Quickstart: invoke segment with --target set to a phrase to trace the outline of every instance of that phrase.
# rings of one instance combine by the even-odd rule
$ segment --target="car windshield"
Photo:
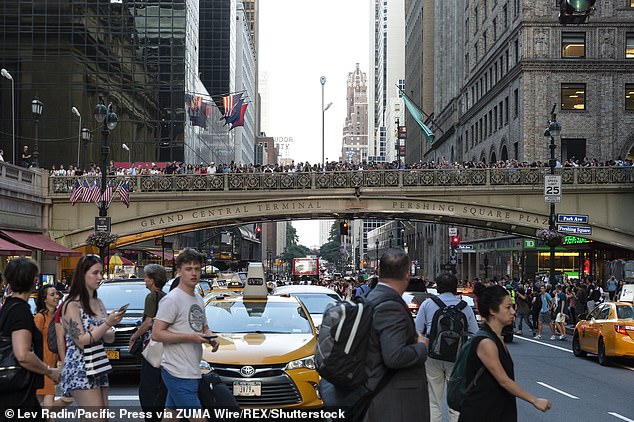
[[[617,319],[633,319],[634,317],[634,307],[629,305],[620,305],[616,306],[617,315]]]
[[[213,301],[206,308],[207,323],[214,332],[225,333],[270,333],[293,334],[311,334],[312,330],[307,316],[299,303],[285,302],[255,301]]]
[[[145,298],[149,292],[143,283],[114,283],[112,284],[104,283],[97,290],[98,297],[102,300],[107,310],[118,308],[128,303],[130,304],[129,309],[132,310],[144,310]]]
[[[303,302],[307,309],[310,314],[323,314],[325,310],[328,305],[336,303],[339,299],[336,294],[299,293],[292,293],[289,295],[299,298]]]

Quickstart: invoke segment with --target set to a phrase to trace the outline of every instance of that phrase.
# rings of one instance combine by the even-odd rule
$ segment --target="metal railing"
[[[548,173],[548,168],[487,168],[485,169],[418,169],[396,170],[356,170],[341,172],[252,173],[192,174],[109,176],[108,179],[115,189],[122,181],[127,181],[130,192],[245,191],[318,190],[356,188],[381,188],[444,187],[540,186],[544,184],[544,175]],[[634,184],[634,167],[571,167],[557,168],[556,173],[562,175],[562,183],[567,185],[610,184]],[[99,176],[49,176],[49,195],[70,193],[76,181],[92,183],[101,180]]]

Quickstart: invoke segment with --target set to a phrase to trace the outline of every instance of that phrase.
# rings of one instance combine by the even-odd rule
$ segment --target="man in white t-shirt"
[[[198,388],[201,377],[200,364],[203,343],[211,343],[214,352],[218,347],[218,342],[210,337],[214,334],[209,330],[204,309],[204,303],[201,297],[194,290],[200,279],[202,265],[204,258],[200,253],[193,249],[187,248],[176,259],[176,264],[180,277],[180,282],[176,288],[169,293],[161,300],[158,312],[155,318],[152,334],[154,340],[162,342],[164,348],[161,366],[161,376],[167,388],[166,408],[171,410],[180,409],[201,409],[201,404],[198,397]]]

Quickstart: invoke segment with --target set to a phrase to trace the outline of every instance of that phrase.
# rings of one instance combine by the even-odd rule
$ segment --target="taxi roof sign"
[[[244,299],[265,299],[268,295],[268,289],[265,280],[265,276],[263,264],[260,262],[255,263],[249,263],[247,274],[247,281],[243,291],[243,295]]]

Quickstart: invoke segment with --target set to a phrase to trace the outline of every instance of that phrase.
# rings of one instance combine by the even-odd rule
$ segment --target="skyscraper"
[[[367,88],[367,81],[366,74],[360,70],[358,62],[354,71],[348,74],[347,85],[347,100],[346,98],[347,109],[345,123],[343,130],[342,159],[349,162],[358,163],[367,160],[368,136],[367,137],[368,119]]]

